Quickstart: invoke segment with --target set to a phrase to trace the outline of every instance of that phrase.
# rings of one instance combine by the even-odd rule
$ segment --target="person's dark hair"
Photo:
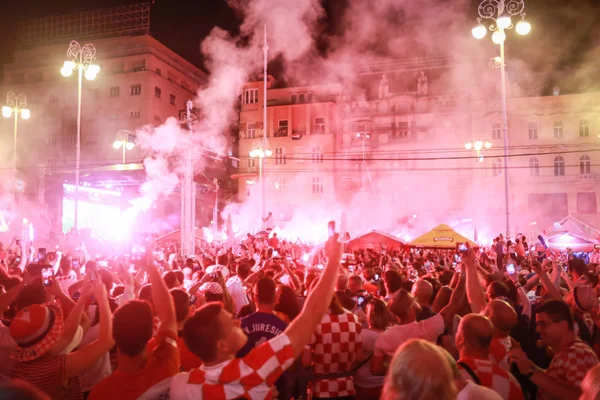
[[[254,304],[255,303],[250,303],[243,306],[242,306],[238,314],[238,318],[243,318],[255,312],[256,312],[256,308]]]
[[[501,281],[493,281],[490,285],[490,296],[493,300],[494,299],[501,297],[509,298],[510,297],[510,293],[509,289],[505,283]]]
[[[293,289],[286,285],[280,285],[279,288],[280,291],[279,298],[275,307],[275,311],[281,312],[288,316],[290,321],[294,320],[300,313],[300,305],[297,297]]]
[[[60,269],[61,270],[63,274],[70,272],[72,268],[72,261],[71,256],[67,255],[62,257],[61,258],[59,265]]]
[[[237,271],[237,276],[242,280],[244,280],[249,276],[251,268],[249,264],[246,262],[241,262],[238,264]]]
[[[344,310],[338,299],[338,297],[334,295],[331,300],[330,305],[330,312],[336,315],[344,314]]]
[[[599,278],[595,273],[591,271],[587,271],[581,276],[585,276],[588,281],[592,287],[596,287],[597,286],[599,282]]]
[[[403,279],[401,274],[397,271],[391,270],[386,270],[383,276],[387,287],[390,293],[394,293],[402,287]]]
[[[114,282],[113,278],[111,274],[108,270],[104,268],[99,268],[96,272],[100,277],[102,281],[106,288],[108,294],[109,293],[110,294],[114,284]]]
[[[574,319],[569,307],[564,301],[560,300],[547,300],[537,306],[536,312],[537,314],[544,313],[548,314],[549,318],[554,322],[566,321],[568,326],[569,330],[574,331]]]
[[[13,379],[10,381],[5,381],[0,384],[0,399],[5,400],[50,400],[50,397],[40,390],[28,382],[18,379]]]
[[[113,336],[118,350],[131,357],[138,355],[146,348],[148,341],[152,338],[153,334],[154,321],[151,307],[148,302],[139,300],[130,300],[115,311],[113,318]]]
[[[575,258],[568,261],[568,268],[569,272],[573,272],[581,276],[582,275],[587,271],[587,268],[583,259],[577,258]]]
[[[185,320],[189,313],[190,302],[190,298],[188,293],[184,290],[179,288],[170,289],[170,293],[172,297],[174,302],[176,318],[177,322],[181,322]]]
[[[217,264],[227,266],[228,264],[229,259],[227,254],[222,254],[217,257]]]
[[[153,303],[152,290],[152,285],[150,284],[146,284],[140,289],[139,294],[138,296],[139,300],[147,301],[152,307],[154,307]]]
[[[169,289],[172,289],[178,286],[178,278],[175,272],[173,271],[169,271],[163,274],[163,279],[166,285]]]
[[[213,361],[217,355],[217,344],[224,334],[223,330],[218,318],[223,308],[222,303],[214,302],[205,305],[194,312],[191,316],[186,319],[183,329],[183,337],[188,349],[205,363]]]
[[[440,274],[439,279],[441,286],[449,286],[452,280],[454,275],[453,271],[449,270],[445,270]]]
[[[14,303],[13,304],[16,311],[21,310],[29,306],[36,304],[42,304],[48,301],[48,297],[46,293],[45,289],[40,282],[31,285],[27,285],[22,289]],[[57,285],[59,282],[52,282],[53,285]]]
[[[254,289],[255,291],[255,299],[259,304],[270,305],[274,305],[276,301],[276,285],[274,281],[269,278],[263,277],[257,281]]]
[[[20,277],[12,276],[2,281],[2,283],[6,290],[9,290],[14,287],[18,285],[21,281]]]
[[[113,298],[123,294],[125,290],[125,286],[123,285],[118,285],[114,287],[112,291],[112,296]]]
[[[363,275],[365,279],[365,280],[369,281],[373,279],[375,274],[373,270],[374,269],[368,268],[363,271]]]

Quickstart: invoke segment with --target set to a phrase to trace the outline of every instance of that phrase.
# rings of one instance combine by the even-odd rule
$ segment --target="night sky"
[[[567,76],[575,75],[575,71],[583,69],[599,72],[600,68],[590,68],[600,53],[594,50],[595,44],[600,43],[600,0],[526,0],[527,19],[532,23],[534,29],[530,38],[521,40],[517,48],[510,48],[510,56],[522,59],[532,67],[554,71]],[[201,41],[216,25],[235,34],[240,21],[224,0],[154,0],[151,10],[151,32],[154,37],[199,67],[203,66],[203,59],[199,49]],[[15,44],[15,32],[20,21],[29,19],[136,3],[142,1],[122,0],[58,0],[54,1],[42,0],[21,0],[11,2],[10,7],[4,6],[0,15],[0,64],[11,62]],[[335,2],[346,4],[351,0],[322,0],[329,16],[323,21],[329,33],[336,32],[336,27],[332,23],[331,12],[331,4]],[[473,25],[479,0],[438,0],[445,7],[452,7],[453,2],[472,1]],[[532,50],[539,54],[541,46],[548,55],[552,54],[552,65],[544,65],[544,56],[531,57]],[[591,72],[585,72],[586,79],[592,81]],[[465,26],[465,31],[470,32],[471,26]]]

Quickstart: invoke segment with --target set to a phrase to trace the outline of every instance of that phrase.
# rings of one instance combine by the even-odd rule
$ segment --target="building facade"
[[[326,198],[335,194],[334,176],[335,163],[329,159],[335,152],[335,142],[340,126],[338,107],[341,92],[338,84],[316,87],[268,88],[266,136],[273,156],[263,159],[266,184],[265,194],[266,200],[265,213],[272,212],[278,220],[285,220],[290,218],[296,208],[311,202],[321,202]],[[239,154],[239,188],[238,197],[241,202],[257,199],[260,194],[258,175],[259,171],[259,160],[249,156],[251,150],[263,140],[263,108],[264,104],[263,81],[246,83],[241,98]],[[274,85],[274,80],[270,76],[268,85]]]
[[[293,95],[304,92],[307,88],[268,89],[268,137],[274,156],[267,161],[268,201],[290,208],[319,202],[309,184],[317,176],[324,176],[329,199],[348,211],[359,209],[358,218],[369,220],[372,226],[398,232],[408,232],[405,238],[427,231],[439,223],[449,223],[466,233],[487,241],[505,229],[504,153],[499,72],[482,70],[471,76],[471,83],[457,82],[455,71],[470,70],[464,63],[448,58],[431,58],[374,65],[359,72],[352,87],[331,86],[336,94],[333,102],[294,103]],[[531,96],[509,81],[508,104],[508,196],[511,232],[535,235],[570,214],[596,227],[600,226],[598,165],[595,161],[599,132],[599,93],[582,93],[547,96]],[[248,154],[253,138],[261,134],[253,123],[261,120],[262,94],[261,83],[248,83],[241,101],[246,103],[246,90],[258,90],[255,104],[242,104],[241,122],[240,158]],[[309,121],[315,125],[319,116],[338,116],[325,135],[308,135],[310,142],[277,137],[276,133],[291,126],[292,132],[303,132]],[[311,149],[324,149],[324,162],[320,164],[297,156],[311,152],[297,149],[304,145]],[[293,190],[294,196],[279,197],[276,190],[279,177],[290,179],[286,190]],[[256,169],[255,161],[248,157],[240,169],[252,172]],[[480,140],[484,147],[477,153],[473,147]],[[245,177],[240,188],[256,181]],[[239,197],[244,201],[250,192],[240,190]],[[311,87],[310,91],[316,94],[322,87]],[[281,154],[286,155],[285,165],[281,165]],[[310,114],[299,110],[310,109]]]

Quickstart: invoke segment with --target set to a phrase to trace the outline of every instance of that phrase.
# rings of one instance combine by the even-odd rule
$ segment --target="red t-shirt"
[[[181,366],[180,372],[186,372],[199,367],[203,364],[200,358],[192,353],[188,348],[182,336],[179,336],[177,340],[178,347],[180,356]],[[148,353],[151,353],[155,349],[156,345],[156,336],[148,342],[147,349]]]
[[[178,347],[177,335],[173,332],[161,330],[157,334],[156,341],[157,345],[150,355],[144,368],[134,373],[125,373],[117,370],[96,385],[92,390],[88,399],[91,400],[133,400],[137,399],[152,387],[165,379],[173,376],[179,372],[180,366],[180,357]]]

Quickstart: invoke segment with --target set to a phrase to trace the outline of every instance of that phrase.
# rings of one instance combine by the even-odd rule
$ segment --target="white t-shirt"
[[[80,374],[81,386],[83,392],[91,391],[94,386],[112,373],[109,353],[108,352],[102,356],[94,363],[87,368],[84,372]],[[81,341],[80,349],[98,339],[100,331],[100,324],[96,324],[87,330]]]
[[[382,387],[384,382],[385,376],[376,376],[371,374],[371,363],[368,362],[357,370],[353,377],[354,377],[354,384],[362,388],[375,388]],[[380,333],[376,331],[368,329],[363,329],[361,332],[363,350],[363,354],[366,358],[373,353],[375,348],[375,343]]]
[[[236,307],[236,311],[238,315],[242,307],[248,303],[247,299],[244,293],[244,290],[241,279],[237,276],[232,276],[226,283],[226,287],[234,302]]]
[[[382,356],[386,355],[392,357],[400,346],[407,341],[411,339],[424,339],[435,343],[438,337],[443,334],[445,327],[443,317],[439,314],[424,320],[403,325],[396,325],[389,328],[378,336],[375,345],[374,356]]]
[[[491,389],[480,385],[478,385],[471,381],[467,381],[467,384],[463,388],[458,394],[456,400],[502,400],[502,397],[498,393]]]

